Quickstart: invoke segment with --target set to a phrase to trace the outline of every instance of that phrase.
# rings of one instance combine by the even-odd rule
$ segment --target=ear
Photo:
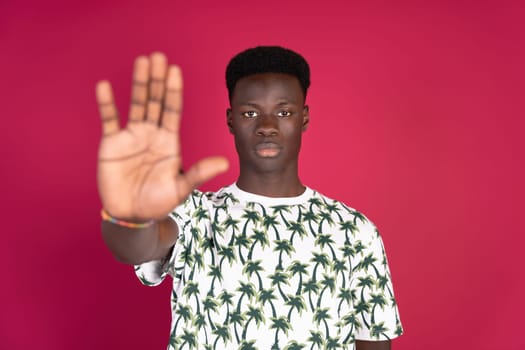
[[[309,123],[309,106],[305,105],[303,108],[302,115],[303,113],[303,123],[302,130],[303,132],[306,131]]]
[[[232,112],[231,108],[229,108],[226,110],[227,124],[228,128],[231,134],[233,134],[232,117]]]

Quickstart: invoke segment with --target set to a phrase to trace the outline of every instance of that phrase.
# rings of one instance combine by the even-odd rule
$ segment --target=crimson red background
[[[301,169],[303,182],[366,213],[379,226],[387,247],[405,334],[393,343],[395,349],[523,349],[524,282],[523,263],[524,132],[525,38],[523,1],[378,2],[324,1],[311,4],[304,1],[179,1],[71,2],[50,0],[39,2],[3,1],[0,5],[1,192],[2,202],[0,349],[164,349],[167,344],[170,318],[169,282],[157,288],[141,287],[131,268],[117,263],[102,242],[99,229],[99,205],[95,176],[97,145],[100,133],[93,88],[98,79],[111,79],[122,114],[126,116],[133,58],[160,49],[183,68],[185,79],[185,109],[182,132],[186,165],[205,155],[222,154],[231,158],[232,170],[203,187],[211,190],[234,181],[237,169],[232,139],[225,126],[226,92],[223,75],[228,59],[239,50],[261,44],[279,44],[298,50],[309,60],[312,70],[312,86],[308,100],[311,107],[311,123],[304,140]]]

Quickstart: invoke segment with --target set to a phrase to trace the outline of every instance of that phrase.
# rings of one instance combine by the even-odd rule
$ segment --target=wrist
[[[109,222],[119,226],[130,228],[134,228],[138,229],[145,228],[151,226],[155,223],[155,220],[141,221],[134,221],[136,220],[130,221],[121,219],[114,217],[110,214],[103,208],[101,210],[101,216],[103,221]]]

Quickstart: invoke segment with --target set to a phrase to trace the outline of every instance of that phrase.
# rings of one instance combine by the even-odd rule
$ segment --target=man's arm
[[[115,223],[104,221],[102,227],[104,240],[117,259],[130,264],[135,264],[164,257],[175,243],[178,235],[176,223],[167,216],[181,204],[194,189],[202,183],[227,170],[229,163],[222,157],[212,157],[201,160],[189,168],[184,174],[180,172],[182,161],[179,139],[179,132],[182,104],[182,74],[179,67],[174,65],[168,66],[166,58],[162,53],[154,53],[149,57],[141,56],[135,60],[131,101],[127,125],[122,130],[110,83],[106,81],[99,81],[96,90],[102,124],[102,137],[100,141],[97,172],[98,188],[104,210],[116,219],[131,222],[152,222],[151,224],[134,228],[125,227]]]
[[[178,234],[178,227],[174,220],[170,218],[166,218],[162,220],[153,222],[150,226],[143,228],[129,228],[117,225],[107,221],[103,221],[101,226],[103,238],[106,244],[117,260],[129,264],[137,265],[149,261],[164,258],[169,252],[177,240]]]
[[[368,341],[356,340],[356,350],[390,350],[391,348],[391,342],[389,341]]]

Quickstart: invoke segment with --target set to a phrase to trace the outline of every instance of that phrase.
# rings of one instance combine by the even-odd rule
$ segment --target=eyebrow
[[[260,105],[254,102],[243,102],[238,105],[243,106],[248,106],[258,108],[260,107]],[[292,101],[283,101],[278,103],[277,102],[277,106],[293,105],[297,105],[298,104]]]

